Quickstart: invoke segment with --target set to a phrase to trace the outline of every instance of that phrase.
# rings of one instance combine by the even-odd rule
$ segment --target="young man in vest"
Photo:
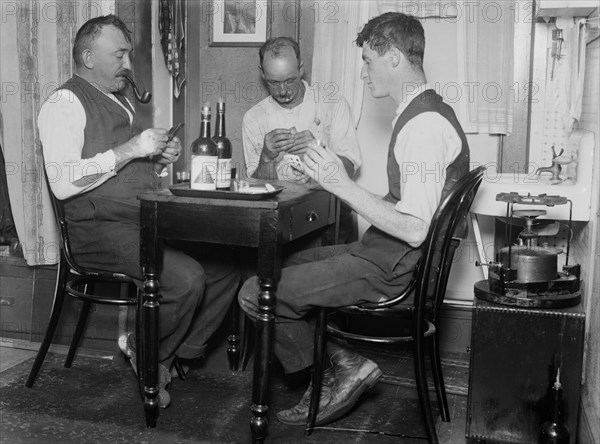
[[[335,153],[313,144],[303,157],[305,171],[325,189],[338,197],[372,224],[360,242],[298,254],[290,259],[283,270],[277,293],[274,351],[287,373],[295,373],[312,365],[314,326],[311,316],[315,307],[337,307],[394,297],[407,286],[421,253],[419,248],[426,237],[431,219],[443,196],[469,169],[469,150],[466,138],[452,110],[428,85],[422,66],[425,40],[423,27],[416,18],[399,13],[387,13],[370,20],[358,35],[356,42],[362,49],[363,64],[362,75],[374,98],[390,97],[398,106],[388,153],[387,173],[389,192],[383,199],[362,188],[346,175],[341,161]],[[317,425],[322,425],[335,420],[349,410],[363,392],[377,382],[382,373],[375,363],[357,354],[346,346],[329,340],[326,348],[332,366],[324,373]],[[276,415],[285,424],[304,425],[308,414],[310,389],[306,391],[299,404]],[[245,282],[239,297],[242,308],[251,316],[257,316],[258,283],[256,277]],[[328,173],[335,164],[339,173],[333,180]],[[318,262],[305,262],[318,257]]]
[[[125,76],[131,73],[130,53],[132,49],[130,32],[122,21],[113,15],[90,19],[79,30],[74,41],[73,56],[76,67],[74,76],[53,93],[41,107],[38,122],[46,169],[53,194],[64,203],[73,255],[82,266],[123,273],[143,281],[139,258],[140,220],[138,194],[144,191],[161,188],[160,178],[167,165],[177,160],[181,152],[181,142],[176,136],[169,141],[166,129],[154,128],[143,130],[137,121],[134,106],[122,93],[126,85]],[[167,245],[164,250],[163,265],[159,279],[161,286],[159,365],[159,406],[166,407],[171,402],[166,387],[170,380],[169,369],[174,358],[191,360],[204,355],[208,339],[221,323],[237,291],[240,277],[239,272],[225,261],[210,259],[201,264],[191,257]],[[135,352],[131,338],[122,347],[135,365]]]

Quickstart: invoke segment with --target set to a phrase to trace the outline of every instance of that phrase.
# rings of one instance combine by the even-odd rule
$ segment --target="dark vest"
[[[388,194],[382,199],[395,204],[400,200],[400,188],[401,182],[400,169],[395,157],[394,152],[397,136],[409,120],[424,112],[437,112],[450,122],[460,137],[462,144],[461,151],[454,161],[446,167],[445,182],[442,193],[442,199],[445,197],[454,184],[465,174],[469,171],[469,149],[466,137],[460,125],[452,108],[443,102],[442,97],[436,94],[434,90],[429,89],[414,98],[398,118],[394,127],[389,146],[387,167],[388,183]],[[414,268],[420,256],[420,248],[413,248],[405,242],[390,235],[372,225],[365,233],[361,241],[353,252],[354,255],[371,261],[390,273],[395,271],[396,266],[401,262],[403,262],[398,272],[403,273]]]
[[[139,202],[136,197],[141,191],[160,188],[160,180],[153,170],[153,162],[148,158],[132,160],[113,177],[95,189],[69,199],[65,203],[66,218],[70,222],[95,220],[100,221],[129,220],[139,224]],[[73,76],[61,88],[72,91],[82,103],[86,116],[86,125],[84,131],[84,144],[82,152],[82,159],[91,158],[126,142],[143,131],[137,121],[135,112],[120,93],[115,93],[115,97],[134,114],[133,124],[130,124],[129,116],[123,108],[81,77]]]

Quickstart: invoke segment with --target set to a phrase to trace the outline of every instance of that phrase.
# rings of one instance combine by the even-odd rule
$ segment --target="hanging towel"
[[[586,57],[586,19],[580,19],[574,22],[572,18],[559,19],[555,22],[557,27],[563,30],[563,36],[564,40],[563,45],[565,49],[566,55],[561,62],[562,66],[558,73],[556,97],[559,101],[559,106],[562,123],[566,136],[570,135],[576,122],[578,121],[581,115]]]

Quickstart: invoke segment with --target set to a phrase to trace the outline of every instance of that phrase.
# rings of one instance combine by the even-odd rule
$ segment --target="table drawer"
[[[315,199],[310,201],[299,203],[291,207],[289,234],[289,240],[293,240],[335,222],[335,208],[333,199],[328,198]]]

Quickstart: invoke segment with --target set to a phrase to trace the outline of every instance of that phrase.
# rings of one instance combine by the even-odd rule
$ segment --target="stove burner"
[[[506,237],[509,241],[506,246],[496,251],[496,261],[485,264],[489,269],[488,281],[485,290],[476,292],[476,296],[489,301],[507,305],[542,308],[564,307],[576,305],[580,302],[580,265],[568,265],[570,237],[567,242],[565,263],[561,271],[557,271],[557,257],[562,251],[556,248],[549,248],[547,243],[543,242],[539,245],[540,237],[551,236],[552,229],[534,229],[533,223],[536,218],[547,214],[546,210],[529,208],[521,209],[514,209],[514,205],[537,205],[549,207],[569,203],[572,211],[572,202],[563,196],[542,194],[535,196],[529,194],[523,195],[513,192],[511,193],[499,193],[496,197],[496,201],[505,202],[507,207],[506,215],[508,220]],[[525,220],[525,227],[517,236],[518,243],[513,246],[512,237],[513,218]],[[571,217],[567,228],[571,231]],[[556,235],[560,226],[566,224],[557,224]]]
[[[509,193],[499,193],[496,197],[496,201],[518,204],[543,205],[548,206],[562,205],[567,203],[569,200],[565,197],[554,195],[541,194],[533,197],[531,194],[521,195],[515,192]]]

